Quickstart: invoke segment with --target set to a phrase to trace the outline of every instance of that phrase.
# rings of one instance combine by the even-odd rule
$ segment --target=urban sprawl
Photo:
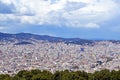
[[[34,44],[18,45],[16,45],[14,44],[18,42],[0,42],[0,74],[15,74],[20,71],[23,70],[29,70],[34,69],[47,70],[52,72],[64,70],[76,71],[77,70],[83,70],[87,72],[91,72],[98,71],[103,69],[116,70],[120,70],[120,44],[118,43],[113,43],[109,41],[104,41],[96,42],[90,45],[86,44],[84,45],[70,44],[66,44],[63,42],[52,43],[50,42],[39,40],[35,42],[31,42]]]

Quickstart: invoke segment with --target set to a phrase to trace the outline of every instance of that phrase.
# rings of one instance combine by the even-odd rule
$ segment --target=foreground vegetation
[[[106,69],[105,70],[97,71],[93,73],[87,73],[83,71],[74,71],[76,72],[66,70],[64,71],[56,71],[54,74],[48,71],[44,70],[45,71],[37,70],[38,69],[29,71],[23,70],[19,72],[14,76],[13,77],[7,74],[1,74],[0,76],[0,80],[120,80],[120,70],[118,71],[110,71]]]

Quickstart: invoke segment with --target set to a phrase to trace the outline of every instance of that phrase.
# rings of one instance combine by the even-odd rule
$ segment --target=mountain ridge
[[[77,44],[81,45],[86,44],[91,44],[95,42],[104,41],[109,41],[114,43],[119,42],[120,44],[120,40],[92,40],[77,38],[68,38],[56,37],[45,35],[40,35],[28,33],[19,33],[15,34],[5,33],[1,33],[0,31],[0,41],[8,41],[15,42],[13,41],[18,40],[19,42],[22,41],[34,40],[32,39],[37,40],[41,40],[51,42],[63,42],[67,44],[72,43],[73,44]]]
[[[71,43],[76,44],[82,44],[86,43],[90,43],[94,42],[91,40],[76,38],[68,38],[56,37],[45,35],[39,35],[28,33],[20,33],[14,34],[4,33],[0,33],[0,41],[11,41],[18,40],[19,41],[24,40],[28,41],[26,40],[33,40],[31,39],[40,40],[52,42],[65,42],[67,44]]]

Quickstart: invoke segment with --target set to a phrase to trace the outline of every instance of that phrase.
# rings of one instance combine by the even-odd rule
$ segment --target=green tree
[[[11,78],[8,74],[0,74],[0,80],[12,80],[12,76]]]
[[[32,79],[33,80],[53,80],[53,74],[51,72],[44,70],[43,72],[39,73],[38,74],[33,76]]]
[[[105,70],[97,71],[94,73],[94,80],[110,80],[110,71],[106,69]]]
[[[56,71],[53,76],[53,79],[56,80],[62,80],[60,79],[61,77],[61,73],[58,71]]]
[[[36,75],[42,72],[40,71],[42,70],[36,69],[34,70],[29,71],[34,75]]]
[[[33,76],[31,72],[26,70],[23,70],[19,72],[18,73],[16,76],[16,77],[28,80],[31,80],[32,76]]]

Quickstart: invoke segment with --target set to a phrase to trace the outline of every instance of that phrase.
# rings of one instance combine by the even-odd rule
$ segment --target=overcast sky
[[[120,41],[120,0],[0,0],[0,32],[11,33],[19,33],[21,32],[38,34],[45,35],[55,36],[60,37],[64,37],[75,38],[75,37],[87,39],[119,39]]]

